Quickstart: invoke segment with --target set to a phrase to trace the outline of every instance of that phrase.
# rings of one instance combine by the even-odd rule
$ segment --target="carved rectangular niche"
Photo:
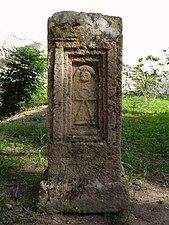
[[[62,122],[63,120],[62,135],[64,141],[86,141],[106,141],[107,139],[107,82],[107,54],[106,50],[98,51],[100,50],[83,50],[67,49],[62,52],[62,63],[63,67],[59,69],[62,71],[62,95],[62,100],[63,104],[62,111]]]

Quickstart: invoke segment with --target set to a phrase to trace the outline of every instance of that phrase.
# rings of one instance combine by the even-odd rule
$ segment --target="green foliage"
[[[34,108],[39,106],[46,105],[47,105],[47,87],[43,87],[45,88],[40,88],[37,93],[31,95],[31,99],[30,100],[26,102],[26,101],[23,102],[21,108],[22,111],[26,111],[28,109]]]
[[[161,63],[159,58],[152,55],[148,55],[147,57],[143,58],[139,58],[138,63],[133,69],[132,72],[131,77],[134,82],[136,90],[137,90],[137,94],[142,95],[147,98],[148,97],[156,97],[159,93],[160,89],[164,87],[164,85],[163,81],[169,73],[168,69],[166,70],[169,60],[168,54],[166,50],[164,50],[165,54],[165,62]]]
[[[0,225],[4,225],[7,224],[8,218],[8,210],[6,206],[7,201],[8,203],[9,197],[7,194],[2,194],[4,195],[0,195]]]
[[[68,212],[74,214],[78,214],[81,207],[81,206],[77,204],[72,204],[74,205],[70,205],[67,210]]]
[[[131,214],[131,210],[127,210],[129,211],[123,211],[116,213],[106,213],[104,217],[105,217],[106,224],[111,225],[127,225],[130,221]]]
[[[145,179],[150,179],[163,173],[169,173],[169,168],[167,160],[169,156],[169,138],[168,140],[169,132],[169,99],[164,97],[152,98],[145,99],[144,96],[123,96],[123,109],[122,144],[122,160],[124,164],[125,169],[128,175],[137,177],[141,177]]]
[[[6,114],[13,114],[17,112],[21,108],[22,102],[29,102],[31,98],[32,94],[36,94],[38,90],[44,86],[46,79],[47,64],[47,60],[46,56],[43,51],[38,50],[32,46],[26,46],[20,47],[9,50],[9,56],[3,61],[3,65],[0,71],[0,82],[2,86],[3,91],[1,95],[1,113]]]

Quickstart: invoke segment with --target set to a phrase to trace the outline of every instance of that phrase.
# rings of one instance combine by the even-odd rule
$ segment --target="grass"
[[[169,174],[169,98],[145,99],[144,97],[134,96],[123,96],[123,115],[122,138],[122,159],[127,175],[144,179],[151,180],[156,177],[163,173]]]
[[[39,188],[40,181],[42,178],[43,173],[47,166],[47,136],[46,115],[45,111],[40,113],[36,113],[29,116],[21,117],[15,120],[5,121],[5,120],[0,123],[0,225],[9,224],[23,224],[22,211],[20,214],[16,213],[11,215],[9,210],[6,208],[6,204],[8,204],[12,199],[15,203],[15,207],[19,207],[24,209],[28,211],[36,209],[36,204]]]
[[[9,216],[10,212],[5,206],[13,197],[16,205],[28,211],[36,209],[36,202],[38,194],[39,184],[43,173],[47,166],[47,136],[46,115],[45,108],[41,112],[37,112],[26,116],[22,116],[14,120],[5,120],[0,123],[0,209],[0,225],[8,224],[26,224],[20,216],[20,214],[16,213],[15,217],[10,218],[11,223],[9,221]],[[152,181],[159,176],[165,176],[165,174],[169,174],[169,98],[145,99],[144,97],[132,96],[123,96],[123,112],[122,135],[122,160],[127,176],[132,179],[135,178]],[[31,222],[31,224],[36,224],[37,218],[34,219],[35,223]],[[13,189],[9,189],[12,185]]]

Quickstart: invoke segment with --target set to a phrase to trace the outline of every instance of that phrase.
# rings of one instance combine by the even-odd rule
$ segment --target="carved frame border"
[[[53,76],[49,80],[49,85],[53,87],[53,92],[49,93],[49,124],[50,128],[49,137],[49,142],[53,140],[61,142],[80,142],[104,142],[111,145],[115,143],[118,138],[117,137],[116,131],[118,123],[117,120],[122,118],[117,115],[116,111],[121,109],[121,104],[119,109],[116,106],[121,96],[119,84],[121,84],[121,74],[119,74],[117,66],[118,60],[118,50],[115,42],[111,49],[90,49],[64,48],[60,46],[55,45],[53,49],[49,54],[49,58],[53,56],[54,58],[53,62],[49,67],[49,76]],[[69,92],[71,88],[71,80],[72,72],[71,74],[72,63],[79,60],[79,58],[83,58],[84,62],[94,60],[92,61],[98,64],[99,78],[98,90],[99,92],[99,121],[102,121],[98,123],[99,131],[98,135],[94,135],[78,136],[72,134],[68,132],[71,127],[70,119],[71,109],[71,97],[69,97]],[[113,142],[111,141],[113,136]]]

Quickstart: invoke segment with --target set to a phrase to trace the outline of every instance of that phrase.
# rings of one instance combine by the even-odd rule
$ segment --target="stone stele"
[[[118,212],[127,208],[129,202],[128,187],[123,172],[121,162],[121,97],[122,93],[121,82],[122,60],[122,20],[118,17],[103,15],[96,13],[89,13],[68,11],[64,12],[58,12],[48,19],[48,48],[49,70],[49,105],[48,109],[49,131],[48,162],[48,167],[45,178],[41,182],[41,187],[39,198],[38,209],[42,211],[46,210],[53,213],[95,213]]]

